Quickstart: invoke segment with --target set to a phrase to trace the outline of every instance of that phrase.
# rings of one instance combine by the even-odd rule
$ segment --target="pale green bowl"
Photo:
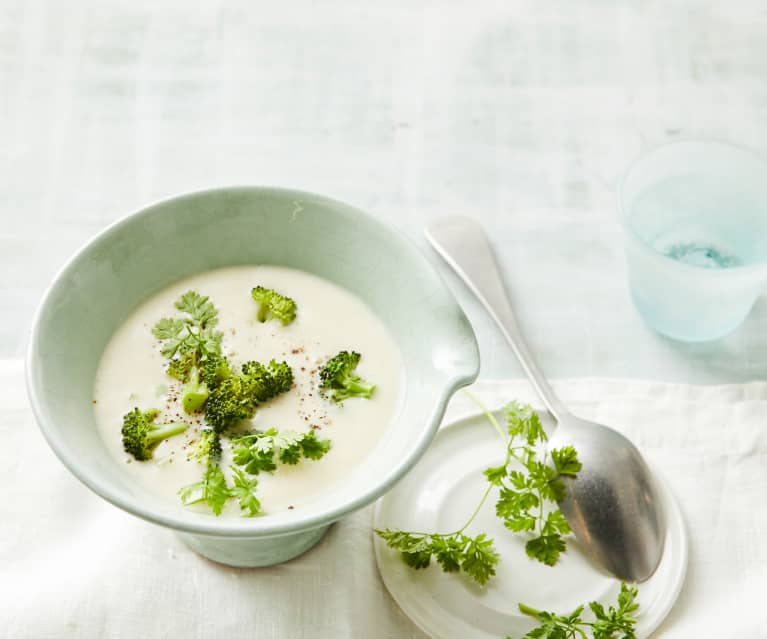
[[[106,229],[73,257],[52,283],[36,315],[27,361],[27,383],[31,404],[45,438],[67,468],[93,491],[120,508],[152,522],[176,530],[190,547],[215,561],[238,566],[264,566],[289,560],[316,544],[330,524],[384,494],[421,457],[434,436],[451,394],[477,377],[479,358],[476,340],[466,318],[436,272],[416,248],[399,233],[348,205],[306,192],[270,188],[240,187],[198,192],[166,200],[142,210]],[[91,403],[95,372],[102,352],[114,331],[139,303],[175,280],[203,271],[237,264],[277,264],[309,271],[343,286],[362,298],[385,323],[401,348],[407,381],[399,412],[375,451],[337,489],[294,511],[253,518],[223,518],[197,513],[155,496],[135,484],[108,453],[98,433]]]

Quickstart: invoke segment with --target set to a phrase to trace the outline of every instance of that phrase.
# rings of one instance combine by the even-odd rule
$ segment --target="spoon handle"
[[[526,344],[510,305],[492,249],[481,226],[471,218],[456,216],[440,218],[429,224],[425,230],[425,236],[440,255],[477,297],[495,321],[514,352],[522,367],[548,410],[558,422],[569,413],[559,400],[538,367]]]

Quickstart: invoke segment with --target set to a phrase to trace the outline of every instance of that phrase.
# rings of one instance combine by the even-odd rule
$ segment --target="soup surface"
[[[295,383],[293,389],[259,406],[254,418],[240,428],[266,430],[315,431],[317,438],[332,440],[329,452],[317,461],[305,459],[296,465],[279,465],[275,472],[258,474],[258,495],[263,515],[298,506],[329,490],[372,451],[396,413],[403,383],[403,367],[398,347],[384,325],[368,307],[353,294],[322,278],[297,270],[272,266],[246,266],[213,270],[177,282],[147,300],[128,317],[109,342],[99,363],[93,396],[97,425],[107,448],[124,470],[152,491],[178,501],[180,487],[200,481],[206,465],[193,457],[194,445],[204,421],[203,414],[185,414],[180,397],[182,384],[165,373],[169,361],[161,354],[159,341],[152,335],[152,328],[160,318],[180,316],[173,303],[189,289],[208,297],[218,310],[218,330],[223,331],[222,350],[237,373],[244,362],[254,360],[267,364],[270,360],[285,361],[292,367]],[[123,416],[137,406],[140,410],[159,409],[158,424],[182,420],[190,425],[186,432],[163,441],[155,449],[151,460],[140,462],[124,451],[121,438]],[[377,386],[371,399],[351,397],[338,406],[319,393],[319,370],[326,361],[344,349],[362,354],[356,373]],[[258,305],[252,298],[251,289],[258,285],[276,290],[296,301],[297,318],[286,327],[279,320],[256,321]],[[229,478],[232,454],[225,438],[220,466]],[[238,502],[229,499],[222,514],[240,516]],[[204,503],[188,506],[201,512],[211,512]]]

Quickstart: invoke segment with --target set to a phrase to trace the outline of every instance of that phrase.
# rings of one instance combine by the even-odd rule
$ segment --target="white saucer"
[[[507,636],[521,637],[536,625],[535,621],[518,612],[517,603],[523,602],[536,608],[561,613],[569,613],[580,604],[595,600],[607,605],[615,604],[620,582],[601,572],[589,563],[572,537],[568,537],[568,548],[555,567],[549,567],[527,557],[524,550],[524,536],[508,532],[494,512],[496,494],[492,493],[465,534],[473,535],[484,532],[493,538],[501,558],[496,575],[482,588],[461,573],[444,574],[434,560],[427,569],[416,571],[406,566],[397,552],[390,549],[375,535],[376,558],[384,583],[403,611],[425,632],[436,639],[496,639]],[[433,532],[448,532],[460,528],[473,510],[487,485],[482,472],[485,468],[502,463],[505,450],[500,438],[483,415],[478,414],[443,427],[422,459],[408,475],[376,504],[374,527]],[[646,638],[654,631],[672,608],[684,580],[688,550],[683,519],[677,503],[661,477],[659,487],[666,512],[667,530],[663,557],[654,577],[639,585],[637,638]]]

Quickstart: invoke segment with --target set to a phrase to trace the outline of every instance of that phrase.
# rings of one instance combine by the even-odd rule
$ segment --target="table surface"
[[[22,355],[33,312],[48,281],[77,247],[113,220],[158,198],[210,186],[253,183],[299,187],[343,199],[403,229],[427,250],[421,234],[425,223],[443,214],[465,214],[481,220],[491,234],[523,328],[546,373],[551,377],[608,376],[700,383],[744,381],[767,377],[767,302],[763,297],[740,330],[719,342],[688,346],[661,338],[644,326],[629,302],[613,193],[617,178],[636,155],[662,142],[690,137],[711,137],[750,144],[758,149],[767,147],[767,5],[760,0],[721,3],[695,0],[502,2],[392,0],[386,3],[334,0],[290,3],[208,2],[0,0],[0,357]],[[454,279],[449,280],[478,332],[485,377],[515,377],[522,373],[488,317]]]

